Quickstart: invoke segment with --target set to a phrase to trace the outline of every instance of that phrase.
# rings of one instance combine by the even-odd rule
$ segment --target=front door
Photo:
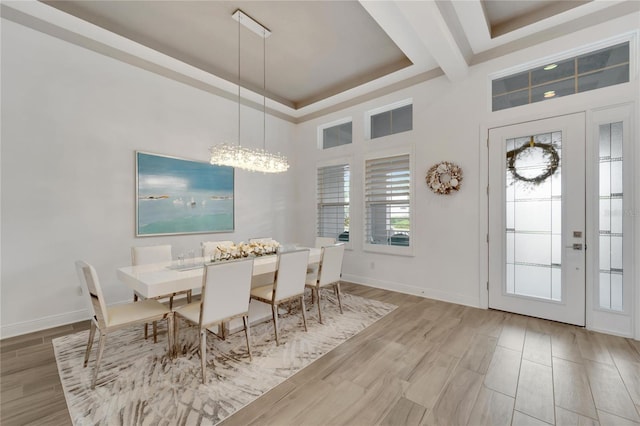
[[[583,113],[579,113],[490,129],[489,137],[489,307],[501,310],[583,326],[585,322],[585,119]]]

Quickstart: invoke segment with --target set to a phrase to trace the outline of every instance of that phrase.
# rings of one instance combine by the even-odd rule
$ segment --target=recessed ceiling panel
[[[241,54],[240,58],[241,80],[243,86],[260,93],[263,86],[263,65],[266,61],[266,78],[267,96],[293,108],[302,107],[409,66],[411,62],[357,1],[271,1],[267,2],[255,1],[229,2],[225,1],[44,1],[49,5],[186,63],[233,82],[237,82],[238,68],[238,24],[231,16],[237,7],[273,32],[265,41],[244,27],[240,27]],[[263,46],[267,54],[263,59]]]
[[[496,37],[545,19],[590,2],[592,0],[564,0],[560,1],[550,0],[482,0],[483,5],[486,17],[490,27],[491,36]]]

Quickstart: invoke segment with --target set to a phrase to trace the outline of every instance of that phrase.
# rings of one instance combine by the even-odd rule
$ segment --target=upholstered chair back
[[[158,245],[154,246],[147,246],[131,247],[131,261],[133,266],[146,264],[171,262],[172,258],[171,245]]]
[[[275,278],[274,289],[274,300],[278,301],[290,298],[303,293],[304,291],[309,255],[309,249],[304,249],[280,253],[278,256],[278,265]]]
[[[336,245],[327,246],[322,248],[322,254],[318,278],[320,286],[328,285],[336,282],[340,280],[345,246],[342,244],[334,244]]]
[[[218,322],[223,319],[246,314],[249,308],[251,281],[253,273],[253,258],[206,265],[203,280],[200,322],[201,327]]]
[[[90,312],[97,322],[99,327],[103,328],[107,326],[109,321],[107,308],[99,281],[97,273],[94,267],[81,260],[75,262],[77,275],[82,286],[82,290]]]
[[[331,245],[334,245],[336,241],[335,238],[329,237],[316,237],[315,240],[315,248],[320,248]]]

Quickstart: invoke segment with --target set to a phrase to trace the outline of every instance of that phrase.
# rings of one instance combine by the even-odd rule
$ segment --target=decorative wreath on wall
[[[451,162],[443,161],[432,166],[428,171],[426,175],[426,183],[433,192],[437,194],[448,194],[452,191],[459,191],[463,177],[462,169],[457,165]]]
[[[507,159],[507,168],[510,172],[515,180],[538,185],[554,174],[558,169],[560,161],[559,155],[553,145],[548,143],[533,142],[533,136],[530,141],[524,144],[518,148],[508,151],[506,155]],[[531,155],[535,155],[534,150],[542,150],[541,155],[544,160],[544,166],[537,175],[531,176],[525,176],[519,172],[516,162],[524,157]]]

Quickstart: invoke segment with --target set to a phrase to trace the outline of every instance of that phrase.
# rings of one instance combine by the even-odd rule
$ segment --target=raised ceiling
[[[364,1],[51,1],[35,2],[3,1],[1,7],[3,17],[200,88],[229,97],[237,94],[238,48],[238,24],[230,16],[239,8],[271,30],[272,34],[266,41],[266,67],[263,67],[263,39],[241,27],[241,80],[247,102],[261,103],[261,94],[266,94],[270,111],[295,121],[301,121],[353,103],[444,74],[453,82],[465,78],[470,65],[638,10],[640,1],[581,1],[514,0]],[[266,92],[263,92],[263,70],[266,70]]]
[[[239,8],[272,31],[265,44],[268,96],[294,108],[301,107],[411,65],[410,61],[358,2],[350,1],[329,2],[319,1],[250,1],[244,2],[204,1],[45,1],[45,3],[198,68],[233,82],[238,80],[238,37],[241,42],[240,75],[243,86],[260,92],[263,85],[263,39],[244,27],[238,28],[238,23],[230,16]]]

